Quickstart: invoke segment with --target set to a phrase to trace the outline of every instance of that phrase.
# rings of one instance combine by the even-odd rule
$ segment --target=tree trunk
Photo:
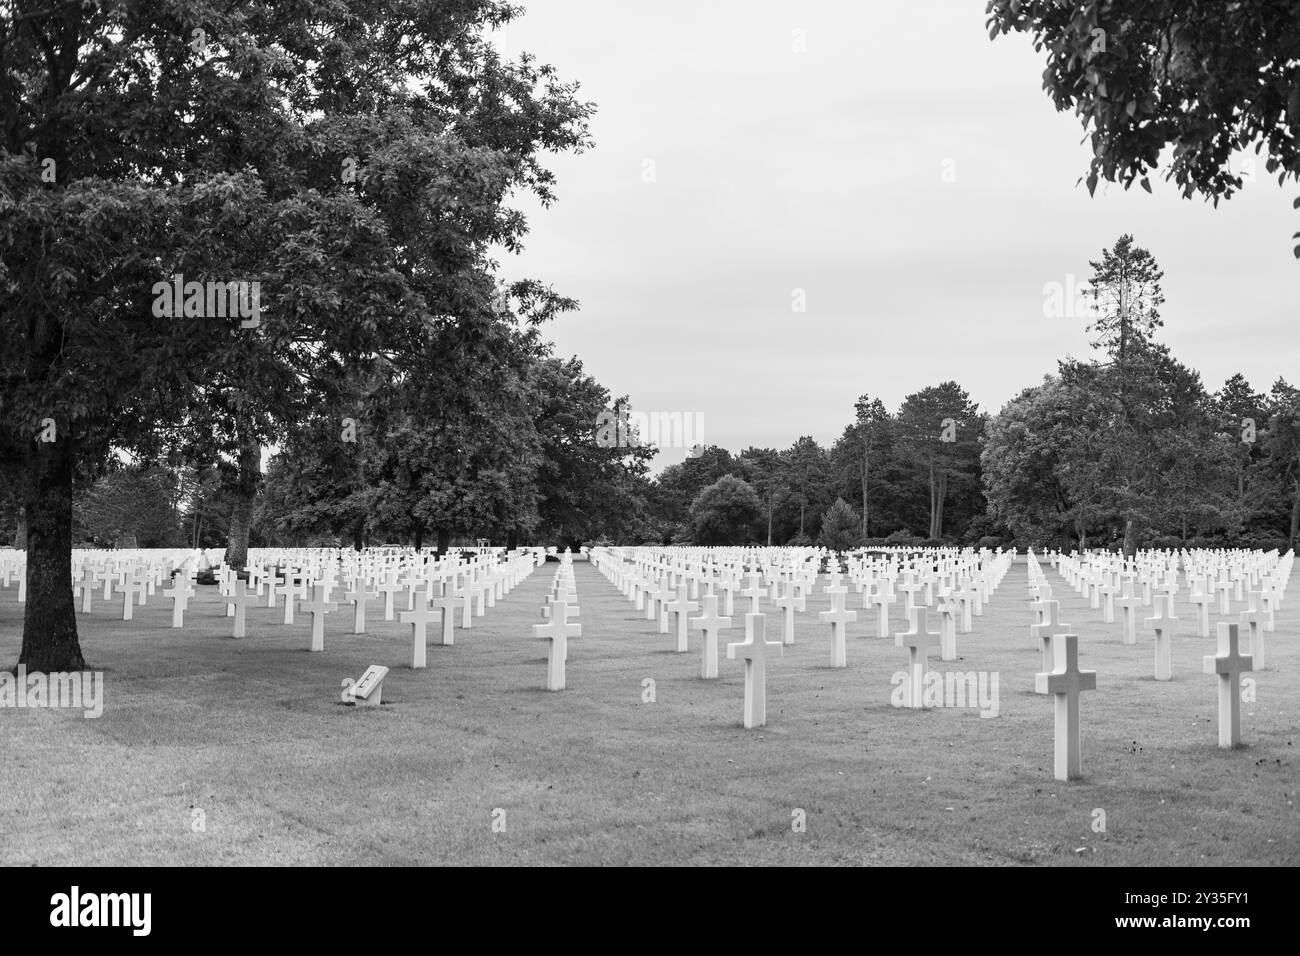
[[[773,494],[769,494],[768,520],[767,525],[767,546],[771,548],[772,542],[773,505],[774,498]]]
[[[27,598],[24,608],[24,627],[19,662],[33,672],[49,673],[82,670],[85,666],[78,638],[71,575],[72,523],[72,501],[74,458],[71,435],[60,435],[55,442],[36,442],[27,459],[24,508],[27,520]]]
[[[413,533],[414,545],[414,550],[418,553],[422,547],[423,543],[424,527],[422,522],[417,521],[414,525]]]
[[[1293,504],[1290,526],[1290,538],[1293,548],[1300,544],[1300,469],[1297,470],[1296,489]]]
[[[934,534],[936,519],[936,492],[933,460],[930,460],[928,475],[929,483],[929,495],[930,515],[929,532],[928,537],[933,538]]]
[[[1126,558],[1133,559],[1136,553],[1136,542],[1134,528],[1134,522],[1131,516],[1126,516],[1124,537],[1123,540],[1123,552]],[[1186,535],[1186,522],[1184,516],[1184,526],[1183,535],[1185,541]]]
[[[864,449],[862,468],[862,536],[864,539],[868,536],[869,520],[868,487],[869,471],[869,462],[867,448]]]
[[[26,545],[27,532],[26,513],[25,508],[20,507],[18,511],[16,527],[13,543],[14,549],[24,549]]]
[[[246,566],[253,509],[261,476],[260,471],[261,447],[250,434],[245,433],[241,435],[238,453],[238,471],[234,489],[235,503],[233,507],[224,562],[227,566],[237,570],[244,570]]]
[[[801,539],[804,534],[805,513],[806,503],[801,502],[800,511],[800,520],[799,535]]]
[[[437,556],[440,558],[445,555],[449,547],[450,535],[448,530],[440,527],[437,531]]]
[[[935,540],[941,539],[942,535],[944,512],[944,507],[946,496],[946,486],[947,474],[941,471],[937,484],[937,495],[933,515],[930,537]]]
[[[355,551],[359,552],[364,549],[364,537],[365,521],[364,517],[359,517],[354,525],[352,533],[353,547]]]
[[[239,570],[246,569],[254,496],[238,492],[232,512],[224,563],[229,567]]]

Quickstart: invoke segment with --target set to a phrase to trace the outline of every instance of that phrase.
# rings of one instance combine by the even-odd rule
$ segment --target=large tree
[[[781,468],[786,502],[792,508],[798,508],[797,535],[791,540],[801,545],[809,544],[820,525],[821,515],[833,500],[832,477],[829,454],[810,436],[802,436],[781,454]],[[808,521],[810,513],[813,520]]]
[[[755,526],[761,513],[761,505],[755,490],[744,480],[728,473],[701,490],[692,503],[690,509],[693,528],[693,543],[700,545],[739,545],[748,543],[752,538]]]
[[[773,545],[773,522],[776,502],[783,493],[781,454],[775,449],[751,447],[743,450],[736,460],[738,475],[753,487],[761,502],[765,517],[765,540],[768,547]]]
[[[1264,441],[1268,426],[1267,398],[1253,389],[1243,375],[1236,373],[1227,379],[1224,385],[1213,397],[1212,413],[1217,433],[1232,439],[1232,455],[1238,524],[1245,526],[1251,525],[1271,490],[1261,469],[1267,459]]]
[[[929,539],[939,539],[943,536],[945,507],[950,482],[964,482],[973,486],[978,483],[979,451],[984,422],[968,394],[957,383],[949,381],[907,395],[896,418],[902,452],[917,472],[928,491]]]
[[[855,404],[855,422],[846,432],[845,437],[851,446],[855,444],[860,446],[861,479],[861,534],[864,539],[870,533],[870,491],[873,471],[878,471],[883,456],[882,452],[887,450],[892,419],[880,399],[863,394]],[[877,469],[872,468],[873,459]]]
[[[484,35],[517,15],[518,9],[494,0],[250,3],[221,7],[195,2],[160,4],[138,0],[99,4],[33,0],[0,7],[0,277],[6,292],[0,331],[11,346],[0,353],[0,459],[21,461],[27,526],[28,590],[20,661],[35,671],[82,668],[69,578],[73,479],[105,465],[112,449],[148,445],[159,423],[181,417],[210,383],[228,383],[224,402],[212,404],[251,488],[252,442],[265,439],[264,423],[292,418],[290,401],[235,371],[242,363],[269,364],[307,389],[383,356],[397,364],[432,327],[453,327],[468,338],[497,320],[491,245],[517,250],[526,223],[503,203],[512,191],[531,190],[548,203],[554,196],[541,153],[584,146],[588,108],[546,66],[501,60]],[[261,282],[261,320],[250,326],[230,316],[158,314],[155,286],[177,275],[190,282]]]
[[[1069,532],[1076,507],[1069,474],[1062,469],[1063,450],[1081,436],[1075,435],[1069,407],[1070,396],[1058,378],[1049,378],[1042,385],[1027,389],[1005,405],[989,423],[981,456],[983,478],[990,512],[994,518],[1006,524],[1017,537],[1032,546],[1057,545]]]
[[[653,483],[650,497],[661,535],[665,540],[688,532],[692,521],[690,511],[692,503],[701,491],[722,477],[737,470],[736,462],[728,450],[709,444],[697,454],[677,464],[666,466]]]
[[[1279,379],[1273,386],[1270,396],[1272,409],[1270,417],[1267,442],[1269,451],[1278,464],[1291,493],[1291,507],[1288,530],[1288,538],[1293,548],[1300,548],[1300,390],[1283,380]]]
[[[642,521],[648,484],[647,464],[657,452],[652,445],[612,444],[598,440],[602,416],[610,406],[610,392],[584,371],[582,363],[576,356],[567,360],[549,357],[537,364],[531,376],[532,408],[540,446],[536,482],[540,533],[560,546],[577,547],[604,537],[622,541]],[[627,408],[626,396],[613,402],[616,409]]]

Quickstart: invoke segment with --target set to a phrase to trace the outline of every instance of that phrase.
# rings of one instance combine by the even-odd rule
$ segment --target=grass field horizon
[[[958,647],[958,661],[930,660],[929,670],[999,673],[999,716],[983,719],[976,708],[912,712],[891,706],[892,675],[906,668],[907,651],[875,635],[875,618],[849,593],[848,668],[832,669],[823,575],[796,623],[796,643],[768,668],[768,725],[748,732],[742,728],[743,663],[726,659],[725,643],[741,641],[748,599],[736,597],[733,628],[720,635],[719,680],[699,679],[699,631],[684,654],[586,561],[574,563],[584,636],[572,642],[565,692],[542,691],[546,644],[530,636],[556,565],[539,568],[448,647],[429,645],[427,670],[408,670],[409,630],[369,607],[370,634],[352,635],[350,609],[328,615],[324,653],[307,652],[310,616],[284,627],[278,609],[249,609],[247,638],[234,640],[215,587],[199,587],[182,630],[170,629],[171,603],[159,594],[123,623],[118,600],[77,615],[87,667],[105,672],[105,709],[98,720],[53,710],[0,709],[0,862],[7,865],[488,864],[1294,865],[1300,862],[1300,822],[1296,814],[1300,607],[1292,594],[1278,613],[1254,704],[1242,704],[1245,749],[1217,748],[1215,678],[1200,667],[1216,640],[1198,637],[1185,585],[1176,598],[1179,625],[1173,639],[1174,681],[1154,682],[1151,633],[1140,624],[1138,645],[1124,646],[1119,623],[1107,624],[1044,562],[1064,622],[1080,635],[1080,667],[1097,671],[1098,690],[1082,695],[1083,779],[1066,785],[1052,779],[1053,702],[1031,692],[1040,654],[1031,638],[1025,557],[1020,556]],[[340,702],[340,683],[371,664],[390,666],[382,708],[351,708]],[[22,611],[12,587],[0,591],[0,666],[13,667],[21,642]],[[765,601],[768,640],[780,637],[780,615]],[[894,631],[904,628],[901,599],[891,610]],[[654,680],[655,702],[643,703],[644,679]],[[191,829],[194,809],[203,810],[205,832]],[[797,809],[806,816],[806,833],[791,829]],[[1105,811],[1105,833],[1091,829],[1098,809]]]

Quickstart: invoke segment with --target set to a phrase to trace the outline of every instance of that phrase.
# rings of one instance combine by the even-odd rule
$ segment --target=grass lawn
[[[1279,865],[1300,863],[1300,728],[1300,588],[1293,588],[1269,638],[1269,669],[1255,675],[1258,701],[1243,705],[1244,750],[1217,749],[1216,680],[1200,668],[1216,641],[1195,637],[1194,608],[1178,594],[1173,682],[1155,683],[1150,633],[1131,648],[1044,563],[1065,621],[1080,635],[1080,666],[1098,671],[1098,690],[1082,698],[1084,780],[1065,785],[1052,779],[1053,702],[1031,693],[1040,655],[1030,635],[1024,558],[1011,569],[970,635],[958,635],[958,662],[931,661],[931,670],[997,672],[1001,699],[998,717],[984,719],[972,708],[912,712],[891,707],[891,675],[906,667],[907,651],[875,635],[874,617],[851,592],[847,669],[831,669],[829,628],[816,618],[830,603],[820,589],[797,620],[796,644],[768,669],[768,726],[742,729],[743,664],[721,655],[718,681],[699,679],[699,633],[685,655],[588,563],[575,564],[584,637],[572,642],[566,692],[544,692],[545,642],[530,639],[555,563],[539,569],[447,647],[429,646],[427,670],[408,670],[409,631],[368,607],[371,634],[352,636],[350,608],[328,616],[324,653],[308,653],[310,617],[284,627],[278,610],[250,609],[247,638],[235,641],[214,587],[200,588],[181,631],[170,629],[170,602],[158,594],[127,623],[102,599],[79,621],[87,665],[105,671],[105,710],[98,720],[72,712],[0,708],[0,864],[250,864],[848,864]],[[357,709],[340,703],[340,683],[373,662],[391,667],[381,709]],[[13,587],[0,591],[0,663],[12,667],[20,650],[21,610]],[[768,616],[768,640],[780,638],[779,611]],[[655,703],[643,703],[643,679],[654,679]],[[794,810],[806,814],[806,832],[792,832]],[[1092,832],[1095,809],[1105,811],[1105,832]],[[740,626],[749,600],[737,597],[734,620]],[[203,810],[206,832],[193,831],[194,808]],[[738,625],[721,642],[742,640]]]

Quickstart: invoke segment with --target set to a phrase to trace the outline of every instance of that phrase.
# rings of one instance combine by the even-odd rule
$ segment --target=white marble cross
[[[956,644],[957,618],[959,611],[955,600],[950,595],[941,597],[939,610],[940,614],[940,650],[941,660],[950,661],[957,659]]]
[[[732,617],[718,615],[718,595],[706,595],[703,599],[703,611],[701,615],[690,619],[691,625],[702,630],[704,638],[702,648],[701,677],[705,679],[715,679],[718,675],[718,639],[719,631],[732,627]]]
[[[904,616],[910,620],[912,616],[912,612],[916,605],[915,598],[915,593],[923,589],[923,585],[909,580],[898,586],[898,591],[904,593]]]
[[[1049,586],[1043,585],[1040,590],[1037,599],[1031,603],[1030,607],[1035,613],[1035,619],[1034,624],[1043,624],[1048,602],[1052,600],[1052,590]]]
[[[384,595],[384,621],[393,621],[395,614],[395,593],[403,589],[403,585],[391,578],[380,582],[374,589]]]
[[[476,575],[468,587],[474,598],[475,616],[480,617],[486,616],[486,596],[491,587],[485,577]]]
[[[1229,749],[1242,745],[1240,674],[1252,670],[1252,659],[1250,655],[1242,655],[1239,650],[1239,632],[1237,624],[1219,623],[1218,628],[1218,654],[1203,657],[1203,667],[1206,674],[1218,674],[1218,717],[1219,747]]]
[[[138,592],[143,599],[143,583],[132,575],[125,575],[116,590],[123,596],[123,621],[133,620],[133,596]]]
[[[295,570],[286,569],[286,580],[282,592],[288,599],[285,606],[285,624],[292,624],[298,600],[306,601],[309,594],[308,573],[305,569]]]
[[[1116,602],[1121,611],[1123,630],[1123,643],[1127,645],[1136,645],[1136,629],[1137,609],[1143,605],[1140,598],[1130,594],[1126,594]]]
[[[441,626],[440,643],[445,646],[451,646],[454,642],[455,613],[458,602],[462,600],[462,596],[456,592],[451,582],[444,581],[442,595],[432,598],[430,605],[441,610]]]
[[[666,635],[669,631],[669,613],[668,606],[670,602],[676,595],[675,590],[667,585],[667,577],[665,577],[654,593],[655,604],[659,633]]]
[[[312,614],[311,644],[309,649],[314,652],[324,651],[324,627],[325,615],[336,608],[336,604],[324,601],[324,584],[315,584],[314,589],[313,600],[309,602],[304,602],[301,609]],[[286,599],[292,604],[292,595],[286,592]]]
[[[1261,671],[1266,669],[1265,642],[1263,623],[1266,615],[1258,607],[1256,601],[1257,592],[1249,592],[1250,598],[1247,610],[1239,612],[1239,623],[1247,629],[1248,646],[1253,664],[1252,671]]]
[[[1167,620],[1177,620],[1175,612],[1174,597],[1178,586],[1174,583],[1155,584],[1152,588],[1153,601],[1157,605],[1164,605]],[[1157,617],[1160,612],[1157,608]]]
[[[1145,620],[1153,627],[1155,644],[1155,680],[1167,681],[1172,679],[1171,639],[1171,632],[1177,626],[1178,618],[1164,614],[1168,602],[1160,600],[1158,594],[1155,603],[1155,615]]]
[[[766,688],[765,675],[767,658],[773,655],[780,657],[783,653],[783,645],[779,642],[766,642],[765,637],[765,614],[748,614],[746,618],[747,637],[743,643],[732,643],[727,645],[727,659],[741,658],[745,661],[744,705],[743,724],[746,729],[764,726],[766,722]]]
[[[87,613],[91,611],[92,605],[92,596],[97,587],[97,580],[94,568],[86,567],[83,572],[83,577],[80,586],[82,601],[82,612]]]
[[[105,601],[111,600],[114,585],[117,576],[112,569],[105,567],[96,573],[96,580],[102,582],[104,586],[102,597]]]
[[[1189,598],[1190,602],[1197,605],[1198,636],[1207,639],[1210,635],[1209,626],[1209,606],[1214,600],[1214,595],[1207,591],[1193,592]]]
[[[428,602],[432,585],[428,585],[415,598],[415,607],[409,610],[400,612],[399,619],[401,624],[410,624],[412,628],[412,647],[410,668],[415,669],[422,669],[426,667],[427,623],[435,618],[436,611],[430,609]]]
[[[639,581],[638,590],[637,609],[644,611],[644,620],[657,620],[655,604],[656,600],[655,596],[659,587],[659,582],[648,575]]]
[[[1219,609],[1218,613],[1222,615],[1227,615],[1231,613],[1230,602],[1230,593],[1234,588],[1234,582],[1226,579],[1221,578],[1213,586],[1214,590],[1218,592],[1219,600]]]
[[[366,605],[369,600],[377,596],[377,592],[367,590],[364,578],[359,576],[352,581],[351,588],[343,594],[344,600],[354,606],[353,634],[366,634]]]
[[[767,596],[767,589],[762,587],[762,574],[758,571],[749,572],[749,586],[740,592],[743,596],[751,599],[750,614],[760,614],[760,599]]]
[[[187,608],[189,596],[193,593],[184,574],[179,574],[173,580],[171,587],[162,591],[163,595],[173,600],[173,607],[172,628],[182,628],[184,615]]]
[[[840,668],[846,667],[846,624],[857,621],[857,612],[846,610],[847,587],[841,586],[829,586],[824,590],[831,595],[832,606],[830,610],[818,613],[820,621],[831,624],[831,667]]]
[[[892,581],[888,578],[883,578],[877,584],[877,592],[871,597],[871,603],[877,606],[878,610],[877,623],[878,637],[890,637],[889,605],[897,601],[892,591]]]
[[[456,592],[461,602],[461,628],[472,628],[473,608],[473,601],[474,591],[467,580]]]
[[[725,612],[729,616],[734,613],[734,594],[741,583],[736,579],[734,571],[728,569],[723,571],[717,583],[717,587],[723,591]]]
[[[794,613],[800,602],[795,595],[795,583],[789,579],[786,583],[785,595],[774,600],[772,604],[783,611],[783,634],[782,641],[784,645],[789,646],[794,644]]]
[[[667,610],[675,616],[676,652],[685,654],[688,650],[688,628],[687,615],[699,609],[698,603],[688,599],[688,585],[680,582],[677,588],[676,599],[666,605]]]
[[[246,611],[248,606],[256,600],[256,594],[249,591],[245,582],[237,579],[231,594],[227,596],[227,602],[235,607],[232,636],[236,639],[246,637]]]
[[[1115,597],[1117,589],[1109,580],[1109,575],[1107,580],[1096,589],[1102,600],[1103,618],[1103,623],[1113,623],[1114,619]]]
[[[929,652],[933,646],[933,639],[941,635],[928,631],[928,607],[918,606],[913,609],[910,631],[896,635],[896,646],[909,648],[909,662],[907,706],[913,709],[924,708],[923,687]]]
[[[284,605],[282,622],[286,625],[293,625],[298,596],[297,584],[291,582],[287,571],[279,593],[283,600]]]
[[[1275,611],[1280,605],[1280,595],[1276,589],[1276,585],[1270,585],[1266,584],[1260,591],[1261,610],[1265,616],[1261,626],[1262,630],[1272,633],[1275,629]]]
[[[1059,621],[1059,601],[1053,600],[1048,602],[1048,607],[1045,621],[1037,625],[1031,625],[1031,636],[1040,641],[1042,652],[1042,666],[1044,672],[1051,671],[1054,665],[1053,640],[1055,636],[1066,633],[1070,626]]]
[[[979,591],[971,586],[969,579],[963,577],[961,587],[952,594],[961,604],[961,633],[966,634],[972,632],[972,609],[978,597]]]
[[[533,625],[533,633],[535,638],[549,641],[546,682],[544,688],[549,691],[564,691],[566,681],[565,664],[567,656],[567,638],[581,636],[581,624],[568,624],[569,609],[566,603],[554,604],[551,620],[545,624]]]
[[[1079,715],[1079,696],[1082,691],[1096,690],[1096,672],[1078,670],[1078,637],[1072,634],[1061,634],[1053,641],[1054,667],[1050,673],[1038,673],[1035,678],[1036,693],[1055,695],[1055,779],[1065,781],[1079,778],[1081,774],[1081,733]]]
[[[267,575],[265,579],[267,587],[266,592],[266,607],[271,608],[275,606],[277,595],[277,588],[284,583],[283,579],[277,576],[277,568],[273,567],[268,570]]]

